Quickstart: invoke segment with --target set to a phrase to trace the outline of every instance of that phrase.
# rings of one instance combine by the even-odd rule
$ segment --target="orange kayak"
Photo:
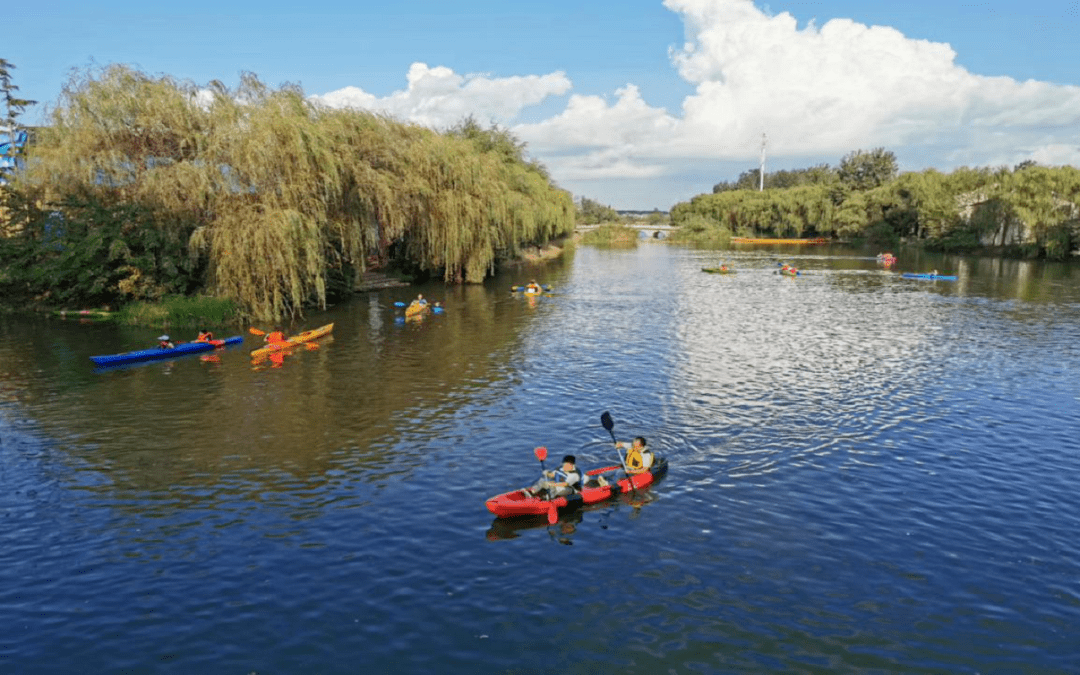
[[[332,323],[318,328],[306,331],[294,336],[287,338],[284,343],[270,344],[261,348],[252,351],[250,356],[254,359],[264,358],[273,352],[284,349],[325,336],[332,331],[334,324]]]
[[[735,243],[772,244],[825,244],[829,241],[824,238],[802,239],[777,239],[755,238],[732,237],[730,242]]]

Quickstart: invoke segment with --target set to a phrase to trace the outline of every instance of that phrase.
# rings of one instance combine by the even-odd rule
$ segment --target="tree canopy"
[[[503,128],[484,129],[470,119],[442,133],[366,111],[331,109],[309,101],[298,86],[267,87],[254,74],[244,74],[235,89],[214,81],[205,87],[116,65],[74,74],[66,86],[19,185],[29,199],[64,217],[65,247],[75,247],[73,220],[84,214],[124,210],[127,220],[161,232],[160,241],[183,241],[187,258],[172,265],[184,282],[164,283],[155,269],[128,270],[130,276],[104,284],[120,300],[145,298],[122,291],[134,287],[150,298],[178,285],[234,300],[250,316],[268,320],[298,314],[306,304],[325,305],[330,278],[354,279],[371,260],[397,258],[417,271],[441,275],[448,282],[479,282],[494,269],[497,260],[572,231],[575,207],[569,194],[551,183],[543,167],[526,159],[523,145]],[[87,223],[89,237],[103,225],[99,217]],[[41,235],[42,221],[26,224]]]
[[[893,179],[898,175],[898,165],[894,154],[881,147],[870,151],[856,150],[843,157],[837,170],[837,175],[840,181],[856,190],[868,190],[876,188]]]
[[[899,174],[894,154],[880,147],[870,151],[856,150],[844,156],[835,172],[826,165],[766,175],[766,190],[758,191],[758,169],[747,170],[733,183],[718,183],[711,192],[672,207],[672,223],[681,227],[675,238],[722,242],[731,235],[786,237],[830,236],[835,238],[877,240],[887,246],[902,238],[922,241],[926,246],[946,250],[971,250],[986,246],[1008,246],[1020,254],[1064,258],[1080,244],[1080,170],[1073,167],[1041,167],[1031,161],[1022,162],[1013,168],[959,168],[948,175],[932,170]]]

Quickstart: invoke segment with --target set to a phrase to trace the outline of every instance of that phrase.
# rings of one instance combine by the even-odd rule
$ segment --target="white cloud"
[[[505,124],[517,117],[525,108],[539,104],[547,98],[564,94],[573,86],[564,73],[558,72],[540,76],[532,75],[495,78],[484,74],[459,75],[449,68],[441,66],[431,68],[425,63],[413,63],[407,74],[407,89],[394,92],[387,97],[379,98],[356,87],[348,87],[311,98],[332,107],[357,107],[386,113],[396,118],[436,128],[450,127],[471,114],[481,123],[492,121]]]
[[[641,97],[638,88],[633,85],[626,85],[616,91],[617,100],[610,106],[603,97],[572,95],[564,112],[540,123],[519,125],[513,128],[535,149],[557,151],[566,147],[597,148],[644,148],[652,138],[669,139],[677,130],[679,122],[661,109],[649,107]]]
[[[672,61],[686,80],[697,85],[697,91],[684,102],[684,133],[715,140],[751,138],[766,131],[775,150],[792,155],[831,155],[839,157],[851,150],[881,146],[897,151],[904,145],[934,144],[962,145],[971,139],[971,128],[1008,128],[1012,134],[1059,125],[1080,126],[1080,88],[975,75],[955,63],[955,53],[948,45],[909,38],[892,28],[863,25],[847,19],[834,19],[819,27],[812,23],[800,29],[789,13],[769,16],[755,8],[750,0],[664,0],[667,7],[682,14],[688,28],[688,43],[672,53]]]
[[[613,99],[595,95],[571,94],[563,111],[541,122],[513,125],[521,111],[571,91],[571,82],[562,71],[540,76],[500,77],[455,74],[451,69],[416,63],[409,69],[407,89],[379,98],[352,86],[315,98],[331,106],[357,106],[386,112],[399,118],[439,128],[451,125],[468,115],[509,126],[564,187],[604,188],[609,203],[632,207],[644,177],[668,181],[686,191],[688,175],[711,163],[756,163],[762,133],[768,133],[771,162],[800,167],[799,157],[834,163],[851,150],[883,147],[896,153],[902,168],[949,170],[959,165],[994,166],[1030,159],[1047,164],[1080,163],[1072,138],[1080,137],[1080,87],[973,74],[957,64],[950,45],[910,38],[890,27],[866,25],[842,18],[800,26],[791,13],[768,14],[749,0],[665,0],[663,5],[683,18],[686,43],[668,50],[674,72],[696,88],[676,114],[648,105],[634,83],[617,89]],[[703,176],[699,191],[707,191],[718,176]],[[625,196],[617,197],[619,178],[626,179]],[[905,157],[924,162],[926,166],[905,166]],[[655,194],[644,197],[650,205],[664,202]],[[670,203],[693,196],[672,193]]]

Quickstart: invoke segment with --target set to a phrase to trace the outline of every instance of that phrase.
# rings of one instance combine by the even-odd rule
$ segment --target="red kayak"
[[[525,516],[548,515],[550,523],[556,521],[558,512],[570,510],[603,501],[619,494],[647,487],[667,472],[668,465],[667,459],[657,458],[653,465],[648,471],[632,475],[633,488],[625,475],[619,480],[610,482],[598,480],[602,474],[613,471],[623,471],[621,466],[604,467],[586,472],[586,482],[583,491],[552,499],[529,495],[523,488],[491,497],[486,502],[487,508],[498,517],[505,518]]]

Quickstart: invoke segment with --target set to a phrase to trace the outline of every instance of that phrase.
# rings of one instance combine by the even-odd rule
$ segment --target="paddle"
[[[629,473],[628,468],[618,445],[618,442],[613,432],[614,423],[609,412],[605,411],[601,416],[601,423],[611,436],[627,479],[633,493],[636,497],[636,487],[632,478]]]
[[[547,448],[543,446],[535,448],[534,453],[541,463],[543,469],[546,473],[546,466],[544,465],[544,461],[547,456]]]
[[[396,301],[393,303],[395,307],[406,307],[406,303],[405,303],[401,301]]]
[[[616,471],[623,468],[622,466],[618,465],[614,465],[606,467],[602,467],[589,470],[586,473],[587,476],[595,476],[612,471]]]
[[[535,448],[534,453],[541,463],[542,469],[546,475],[546,468],[544,462],[547,456],[547,448],[543,446]],[[550,502],[550,496],[548,496],[549,505],[548,512],[548,522],[550,526],[556,523],[558,518],[557,514],[557,510],[554,503]]]
[[[248,329],[251,334],[259,336],[263,336],[266,334],[264,331],[257,329],[253,327],[251,327]]]

